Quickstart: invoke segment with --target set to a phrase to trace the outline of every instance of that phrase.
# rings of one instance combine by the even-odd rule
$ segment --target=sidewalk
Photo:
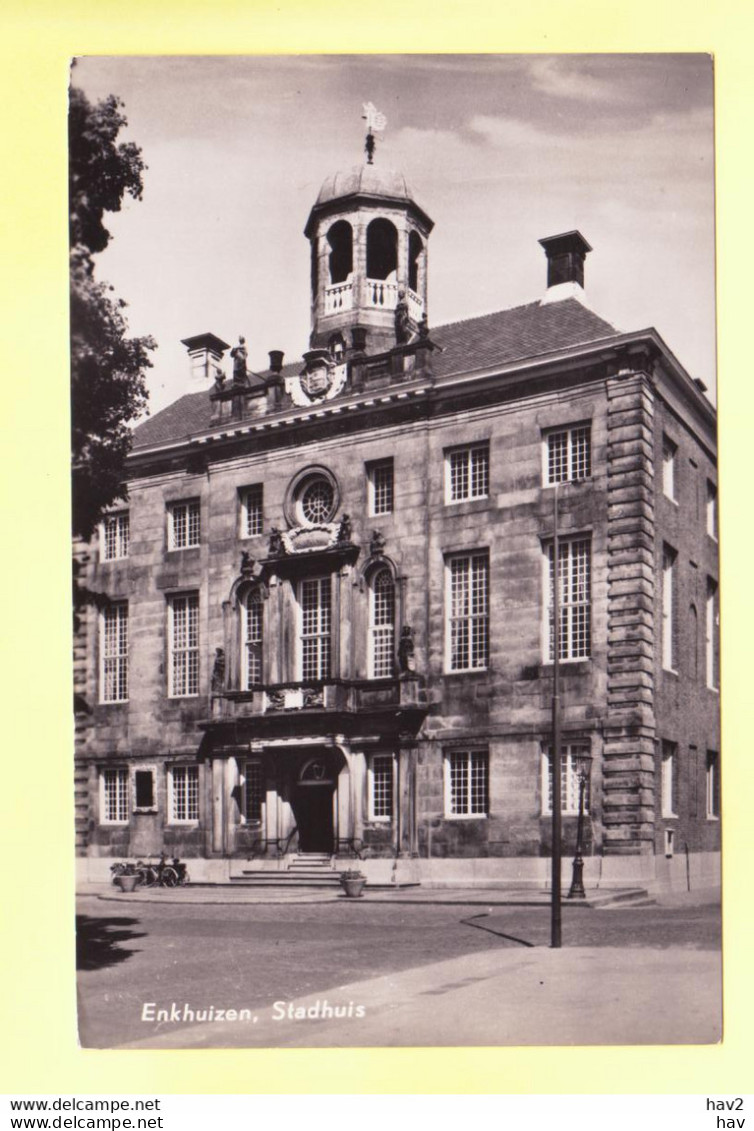
[[[642,1044],[708,1044],[721,1040],[721,956],[713,951],[614,948],[524,949],[513,948],[472,954],[334,988],[289,1001],[272,1002],[241,1020],[200,1022],[194,1015],[168,1022],[144,1022],[145,1038],[119,1047],[134,1048],[357,1047]],[[191,1004],[175,1003],[177,1012],[191,1009]]]
[[[304,904],[337,903],[347,898],[336,888],[259,887],[197,884],[173,889],[161,888],[139,889],[126,895],[109,883],[81,883],[76,894],[124,904],[144,902],[172,905]],[[416,886],[408,888],[367,888],[358,903],[418,904],[485,906],[546,906],[550,904],[550,892],[542,889],[524,888],[487,888],[473,887],[433,888]],[[719,889],[700,889],[690,892],[649,893],[646,889],[632,888],[628,889],[595,889],[588,892],[585,900],[563,900],[564,905],[595,909],[619,908],[656,903],[671,906],[719,901]]]

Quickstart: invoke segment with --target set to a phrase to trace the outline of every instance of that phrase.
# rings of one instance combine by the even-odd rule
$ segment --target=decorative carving
[[[386,540],[380,531],[374,529],[370,543],[370,554],[373,556],[383,556],[386,544]]]
[[[269,691],[267,694],[267,706],[269,710],[282,710],[285,706],[285,693],[282,691]]]
[[[238,345],[231,349],[230,355],[233,360],[233,381],[234,385],[245,385],[247,376],[247,361],[248,353],[245,342],[244,336],[239,336]]]
[[[338,544],[351,543],[352,535],[352,531],[350,515],[346,513],[342,517],[338,532]]]
[[[425,314],[421,319],[418,325],[418,335],[421,340],[426,340],[429,336],[429,329],[427,316]]]
[[[244,576],[252,576],[255,563],[255,560],[248,551],[243,551],[241,555],[241,574]]]
[[[415,671],[414,645],[413,631],[412,627],[408,625],[404,625],[401,630],[398,651],[399,668],[402,674],[407,674]]]
[[[224,690],[225,682],[225,671],[226,667],[225,652],[222,647],[216,648],[212,672],[211,681],[212,692],[217,694]]]
[[[321,689],[303,688],[303,704],[304,708],[313,707],[322,707],[324,704],[323,692]]]
[[[399,290],[398,295],[398,301],[395,310],[395,326],[396,344],[401,345],[409,341],[411,333],[408,305],[405,299],[405,290]]]
[[[215,392],[220,392],[224,389],[226,377],[225,374],[219,365],[215,364],[213,367],[214,377],[214,388]]]
[[[283,539],[282,532],[276,527],[271,527],[268,553],[270,557],[280,557],[286,555],[286,548]]]

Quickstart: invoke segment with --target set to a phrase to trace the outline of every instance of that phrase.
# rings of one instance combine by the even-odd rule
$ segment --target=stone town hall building
[[[543,240],[548,287],[541,301],[434,328],[427,323],[427,266],[432,223],[400,174],[369,164],[326,179],[305,226],[311,252],[311,349],[290,364],[275,350],[264,373],[248,372],[242,342],[221,370],[228,345],[210,332],[186,339],[193,390],[137,428],[127,467],[128,503],[105,518],[97,542],[81,549],[89,586],[110,600],[86,617],[76,655],[78,739],[76,788],[79,847],[88,876],[105,877],[111,859],[167,852],[187,858],[193,878],[223,881],[251,869],[286,870],[297,854],[325,853],[342,863],[358,857],[372,882],[545,882],[551,845],[552,560],[555,493],[559,507],[563,838],[566,857],[574,843],[580,759],[592,756],[587,825],[587,884],[713,877],[720,845],[715,415],[700,381],[691,378],[654,329],[620,334],[582,301],[587,241],[575,230]]]

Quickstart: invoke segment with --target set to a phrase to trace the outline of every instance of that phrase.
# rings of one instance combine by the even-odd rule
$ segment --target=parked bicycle
[[[119,875],[137,875],[137,886],[152,887],[158,886],[171,888],[189,883],[190,879],[187,867],[178,857],[174,857],[170,863],[164,851],[156,863],[139,860],[135,862],[119,861],[111,865],[112,882],[116,885]]]

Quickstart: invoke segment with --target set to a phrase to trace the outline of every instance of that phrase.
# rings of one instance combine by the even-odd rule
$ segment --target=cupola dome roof
[[[414,201],[414,195],[402,172],[377,165],[364,164],[342,170],[328,176],[323,183],[318,196],[315,207],[324,205],[338,199],[361,194],[399,200]]]

